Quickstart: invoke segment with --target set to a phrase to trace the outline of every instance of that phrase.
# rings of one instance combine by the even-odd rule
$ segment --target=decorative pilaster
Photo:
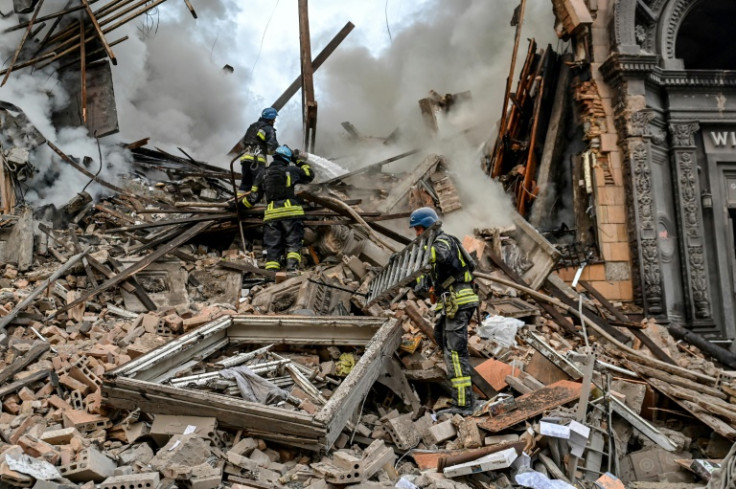
[[[649,157],[646,143],[639,140],[628,145],[627,157],[629,161],[631,193],[630,209],[633,213],[634,221],[638,226],[638,252],[637,263],[642,283],[641,294],[646,310],[649,314],[662,314],[663,308],[661,268],[657,243],[655,208],[652,191],[652,180]]]
[[[676,185],[678,218],[680,222],[681,252],[688,314],[693,319],[708,319],[712,318],[709,284],[707,276],[704,243],[704,233],[700,195],[700,189],[696,166],[696,150],[694,136],[700,126],[694,122],[670,123],[670,131],[672,147],[671,160]]]

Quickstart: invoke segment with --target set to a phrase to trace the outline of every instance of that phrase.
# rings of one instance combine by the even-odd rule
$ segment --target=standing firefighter
[[[264,233],[263,240],[267,253],[266,270],[281,270],[280,260],[285,247],[287,271],[296,272],[301,261],[301,251],[304,232],[303,219],[304,211],[300,203],[295,197],[294,187],[298,184],[310,183],[315,176],[309,165],[299,158],[299,150],[292,151],[287,145],[278,147],[274,153],[272,162],[254,183],[250,194],[246,195],[241,201],[245,207],[250,208],[265,194],[267,205],[264,215]],[[292,161],[295,165],[291,166]]]
[[[479,299],[473,289],[473,271],[475,264],[457,238],[440,231],[431,245],[430,254],[431,270],[428,277],[419,277],[416,290],[421,295],[428,295],[432,301],[436,303],[436,320],[434,330],[435,338],[444,354],[449,379],[452,385],[453,402],[449,412],[467,415],[472,414],[474,398],[472,388],[468,349],[468,323],[479,303]],[[410,227],[414,229],[418,236],[440,219],[432,208],[424,207],[412,212],[410,216]]]
[[[240,158],[242,170],[242,177],[239,191],[243,193],[253,190],[252,185],[256,181],[258,176],[264,171],[267,159],[267,155],[272,155],[279,145],[276,136],[276,131],[274,127],[275,121],[278,114],[276,109],[270,107],[263,110],[259,120],[250,125],[243,138],[244,153]]]

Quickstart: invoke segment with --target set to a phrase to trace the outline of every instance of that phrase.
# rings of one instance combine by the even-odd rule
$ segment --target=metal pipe
[[[227,368],[239,365],[248,361],[260,355],[269,351],[273,346],[273,344],[257,349],[250,352],[242,353],[219,361],[214,364]]]
[[[215,372],[210,372],[172,379],[170,382],[172,385],[176,385],[192,383],[199,384],[204,381],[221,376],[220,370]],[[281,359],[262,363],[257,365],[249,366],[247,367],[256,374],[264,373],[275,370],[282,365],[290,363],[291,359]]]

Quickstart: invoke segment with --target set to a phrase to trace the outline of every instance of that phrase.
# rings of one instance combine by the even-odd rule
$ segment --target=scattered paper
[[[544,421],[540,421],[540,433],[543,435],[563,439],[570,439],[570,427],[561,425],[554,423]]]

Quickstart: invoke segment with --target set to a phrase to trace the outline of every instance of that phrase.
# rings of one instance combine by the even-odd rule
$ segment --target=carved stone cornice
[[[712,88],[729,87],[736,87],[736,71],[732,70],[704,70],[700,71],[674,70],[663,70],[658,68],[649,73],[649,79],[658,85],[666,87]]]
[[[621,77],[625,78],[629,77],[633,78],[637,77],[642,78],[649,76],[650,73],[658,67],[659,58],[655,55],[643,54],[639,55],[623,54],[612,52],[600,67],[600,70],[605,80],[610,84],[617,84]]]

